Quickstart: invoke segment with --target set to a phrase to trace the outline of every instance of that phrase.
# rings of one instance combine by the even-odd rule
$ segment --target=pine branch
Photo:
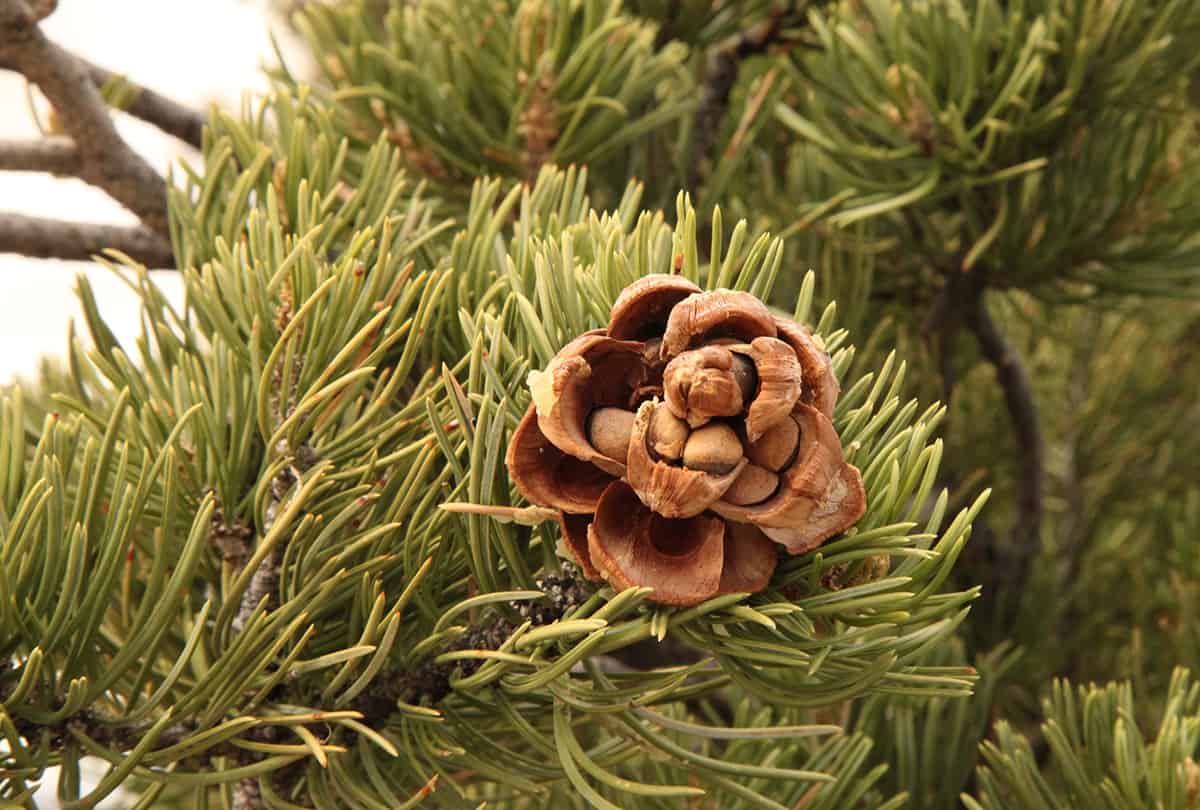
[[[967,326],[976,337],[983,355],[995,368],[1018,443],[1021,472],[1018,479],[1018,510],[1009,545],[1000,557],[999,581],[1012,584],[1024,582],[1039,545],[1043,508],[1043,484],[1045,449],[1031,383],[1018,354],[988,313],[984,295],[980,290],[967,313]]]
[[[66,132],[76,144],[80,158],[79,177],[101,188],[140,218],[146,226],[164,236],[168,234],[166,207],[166,184],[148,163],[128,146],[117,133],[106,104],[95,86],[87,69],[73,56],[46,38],[38,25],[39,17],[24,0],[0,0],[0,63],[14,68],[40,89],[53,106]]]
[[[371,725],[383,725],[396,708],[396,700],[401,699],[408,703],[436,705],[453,692],[450,680],[457,669],[464,677],[476,672],[483,662],[468,660],[439,664],[432,658],[412,671],[396,670],[385,674],[378,679],[371,690],[362,694],[353,705]],[[589,594],[576,567],[572,563],[563,562],[560,573],[550,573],[535,579],[535,585],[547,595],[544,602],[523,602],[512,605],[518,616],[529,621],[534,628],[546,626],[560,620],[570,611],[586,601]],[[441,652],[465,650],[498,650],[517,627],[503,616],[495,616],[470,626],[466,633],[446,646]]]
[[[258,810],[276,794],[330,808],[352,783],[380,807],[446,773],[469,798],[490,796],[511,773],[513,796],[589,786],[573,759],[620,778],[693,794],[701,784],[721,807],[760,791],[791,806],[815,780],[851,780],[865,740],[847,737],[816,757],[803,737],[832,733],[827,726],[786,730],[792,711],[863,693],[962,695],[971,687],[970,671],[906,663],[962,616],[973,592],[937,594],[984,498],[936,537],[909,532],[934,483],[939,453],[930,441],[938,410],[908,406],[889,419],[902,371],[889,363],[870,388],[847,373],[851,355],[832,313],[810,318],[815,276],[804,277],[795,317],[816,327],[846,384],[844,438],[865,470],[895,470],[895,481],[867,476],[875,509],[828,557],[793,558],[762,596],[726,595],[686,613],[645,606],[645,591],[609,593],[538,572],[555,566],[546,546],[499,523],[446,517],[436,504],[455,495],[508,505],[510,493],[472,485],[473,473],[496,456],[525,401],[528,364],[543,343],[582,333],[629,279],[669,265],[675,245],[695,257],[694,235],[637,212],[636,196],[625,197],[619,217],[593,214],[579,174],[546,169],[528,195],[483,182],[445,264],[410,276],[415,248],[440,232],[424,204],[399,197],[399,162],[368,159],[360,176],[330,172],[328,117],[289,98],[277,102],[281,133],[222,119],[208,148],[223,152],[236,134],[293,157],[276,172],[217,173],[176,205],[179,243],[204,256],[226,211],[243,212],[232,237],[264,227],[286,238],[247,240],[224,271],[188,288],[195,319],[166,319],[158,291],[138,269],[138,288],[161,340],[143,349],[138,364],[119,362],[103,319],[88,318],[97,360],[79,374],[107,428],[78,413],[48,424],[49,466],[81,445],[118,448],[50,493],[13,540],[37,555],[7,587],[32,618],[4,625],[18,640],[4,684],[24,685],[18,708],[35,725],[64,701],[60,686],[87,677],[85,703],[113,704],[163,726],[186,721],[208,740],[230,733],[229,745],[204,758],[132,749],[118,767],[161,767],[172,791],[201,769],[237,767],[222,795],[233,807]],[[332,201],[316,232],[339,247],[365,226],[385,235],[321,261],[291,263],[284,215],[304,186],[289,179],[308,179]],[[96,491],[97,574],[72,585],[67,556],[37,539],[63,535],[50,516],[73,509],[77,491]],[[698,649],[738,676],[735,684],[711,667],[608,673],[609,656],[655,635]],[[783,259],[781,244],[764,238],[737,272],[707,282],[769,297]],[[831,593],[824,585],[826,569],[880,553],[892,555],[894,576]],[[526,282],[528,316],[508,324],[518,292],[493,293],[496,236],[503,235],[511,283]],[[177,423],[176,438],[190,431],[187,449],[137,427],[168,402],[177,419],[217,426],[215,431]],[[147,495],[112,504],[96,481],[122,480],[136,463]],[[0,464],[7,515],[40,494]],[[289,268],[273,295],[245,296],[245,278],[281,265]],[[368,778],[359,742],[389,751],[383,788]],[[430,713],[396,705],[415,701],[441,714],[436,738],[390,753],[430,724]],[[204,396],[214,361],[247,383]],[[614,763],[587,753],[632,743],[652,754]],[[57,756],[54,741],[22,734],[33,763]],[[54,640],[42,638],[62,605],[83,604]],[[206,676],[168,681],[208,648]],[[213,578],[200,611],[185,601],[198,577]],[[168,526],[149,549],[124,529]],[[378,196],[339,205],[338,182]],[[397,394],[417,363],[431,368],[406,398]],[[223,332],[263,353],[222,353]],[[833,788],[818,792],[805,810],[838,807]],[[3,425],[27,422],[15,400],[0,411]],[[467,550],[474,527],[485,553],[443,553],[450,543]],[[811,676],[799,677],[816,641],[825,648]],[[412,232],[387,229],[406,210],[420,226]],[[600,788],[626,807],[636,803],[610,781]],[[742,742],[680,742],[666,719],[690,736]],[[447,307],[467,312],[456,328],[439,322]],[[271,182],[288,205],[263,211]],[[741,249],[715,254],[713,267],[732,266]],[[334,475],[309,474],[318,451]],[[212,488],[199,505],[174,493]],[[502,774],[474,767],[490,758],[508,766]],[[765,718],[756,711],[768,699],[785,707]],[[582,221],[596,226],[564,237],[555,234]],[[685,260],[679,270],[699,280],[699,264]],[[585,266],[562,247],[573,236]],[[890,616],[903,609],[913,617],[901,629]],[[122,561],[137,585],[122,591]],[[257,726],[215,730],[234,718]],[[862,626],[870,626],[872,647],[861,644]],[[696,216],[680,199],[681,223]],[[66,582],[48,598],[43,583]],[[440,703],[429,689],[452,689]],[[301,710],[312,722],[282,718]],[[11,490],[29,493],[9,507]]]
[[[15,253],[30,257],[69,260],[89,260],[106,249],[117,249],[150,268],[175,268],[175,261],[170,243],[160,235],[144,226],[125,226],[75,222],[28,216],[13,212],[0,212],[0,253]]]
[[[1140,729],[1137,719],[1141,717],[1130,682],[1081,687],[1056,679],[1041,707],[1046,718],[1040,728],[1053,731],[1060,744],[1046,747],[1044,759],[1028,738],[1005,720],[998,723],[990,739],[981,745],[981,764],[977,771],[978,784],[968,806],[977,810],[996,810],[1012,806],[1015,796],[1037,796],[1039,807],[1163,807],[1180,797],[1195,798],[1200,771],[1192,757],[1195,743],[1190,734],[1200,713],[1200,694],[1190,673],[1180,667],[1172,673],[1165,697],[1157,701],[1159,715]]]

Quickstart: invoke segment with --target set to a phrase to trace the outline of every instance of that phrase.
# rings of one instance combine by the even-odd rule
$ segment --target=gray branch
[[[692,153],[694,158],[688,169],[687,184],[695,196],[701,184],[706,178],[705,162],[711,165],[717,162],[718,156],[713,153],[722,123],[728,110],[731,94],[738,77],[742,62],[750,57],[764,53],[782,37],[785,25],[798,10],[790,4],[788,10],[774,10],[768,19],[737,35],[710,54],[704,78],[701,101],[694,117]]]
[[[261,560],[240,600],[238,609],[232,623],[233,633],[240,633],[259,605],[265,599],[271,602],[278,586],[281,557],[277,546]],[[292,485],[299,481],[301,476],[299,468],[289,466],[275,476],[271,484],[271,497],[263,520],[262,537],[268,536],[275,522],[282,502]],[[231,806],[232,810],[262,810],[265,806],[258,777],[245,777],[234,786]]]
[[[240,632],[264,598],[270,599],[278,585],[279,566],[281,561],[278,552],[274,550],[266,555],[255,570],[239,604],[239,608],[232,622],[232,628],[236,634]]]
[[[1009,589],[1018,589],[1027,579],[1031,565],[1040,547],[1044,494],[1043,489],[1045,450],[1032,383],[1022,363],[1021,357],[991,317],[981,290],[967,314],[967,324],[976,337],[982,353],[994,368],[1003,393],[1018,445],[1020,472],[1017,484],[1018,514],[1011,541],[999,566],[1000,581]]]
[[[27,140],[0,140],[0,171],[26,171],[46,173],[59,176],[78,176],[81,167],[81,163],[78,151],[70,139],[62,137]]]
[[[11,212],[0,212],[0,253],[14,253],[35,258],[74,260],[89,260],[107,248],[119,249],[135,260],[153,269],[175,268],[175,261],[170,243],[159,234],[144,226],[122,226],[75,222],[34,217]]]

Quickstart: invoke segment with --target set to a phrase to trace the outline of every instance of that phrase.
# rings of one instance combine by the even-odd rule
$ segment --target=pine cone
[[[844,461],[840,440],[830,420],[839,390],[828,356],[804,327],[775,315],[749,293],[724,290],[704,292],[683,277],[658,275],[642,278],[623,291],[613,307],[607,329],[590,331],[567,344],[543,371],[529,375],[533,401],[513,436],[505,459],[512,478],[528,501],[558,510],[565,549],[590,579],[604,578],[615,587],[649,586],[654,602],[688,606],[722,593],[760,591],[768,584],[778,559],[776,542],[792,554],[806,553],[858,521],[866,507],[860,471]]]

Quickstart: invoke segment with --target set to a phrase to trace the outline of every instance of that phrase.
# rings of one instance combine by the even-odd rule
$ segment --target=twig
[[[277,551],[273,550],[261,561],[240,601],[238,610],[232,622],[232,628],[235,633],[240,633],[246,622],[264,597],[270,597],[278,583],[278,568],[280,561]],[[263,799],[258,777],[244,777],[233,788],[231,806],[232,810],[263,810],[266,806]],[[273,512],[278,503],[273,503],[268,513],[268,523],[272,522]],[[246,752],[245,756],[249,759],[253,756]]]
[[[258,777],[244,778],[236,784],[233,790],[231,806],[232,810],[259,810],[266,806],[263,800]]]
[[[0,62],[12,66],[38,87],[54,107],[65,131],[77,145],[80,161],[79,177],[101,188],[142,220],[148,227],[164,236],[168,234],[166,207],[166,184],[153,168],[119,137],[105,103],[85,66],[73,56],[46,38],[38,26],[38,17],[24,0],[0,0]]]
[[[31,140],[0,140],[0,171],[24,171],[48,173],[59,176],[76,176],[79,172],[81,163],[77,149],[69,138],[59,137]]]
[[[656,34],[654,45],[655,49],[660,49],[677,37],[674,29],[681,12],[682,0],[670,0],[668,8]]]
[[[398,700],[416,704],[427,702],[434,706],[452,693],[451,678],[457,670],[465,677],[474,673],[482,664],[483,660],[466,660],[438,663],[431,657],[417,667],[408,670],[392,669],[380,673],[369,690],[362,693],[352,706],[372,725],[383,725],[396,710]],[[545,600],[515,602],[510,606],[520,619],[529,621],[532,627],[542,627],[562,619],[567,613],[587,600],[593,591],[584,583],[576,566],[563,561],[560,572],[548,573],[535,579],[535,586],[545,594]],[[518,626],[502,615],[489,617],[469,626],[467,632],[444,647],[443,652],[462,650],[498,650]]]
[[[680,641],[672,636],[660,641],[656,639],[645,639],[608,653],[608,657],[613,659],[631,670],[644,671],[667,667],[688,666],[705,658],[703,652]]]
[[[1018,481],[1017,517],[1009,544],[998,557],[999,568],[997,580],[1018,587],[1026,578],[1034,556],[1039,546],[1043,505],[1044,445],[1031,383],[1017,352],[1006,339],[987,311],[984,295],[980,291],[967,313],[967,326],[973,332],[986,359],[995,367],[998,381],[1003,391],[1019,449],[1021,472]]]
[[[263,599],[272,600],[278,586],[281,557],[280,550],[276,546],[258,564],[242,597],[232,623],[233,633],[240,633]],[[302,472],[299,466],[291,463],[276,474],[270,485],[270,496],[262,528],[262,538],[267,537],[276,521],[284,500],[294,484],[300,480]],[[263,800],[258,777],[245,777],[234,786],[231,807],[235,810],[261,810],[266,806]],[[297,463],[303,463],[300,459],[306,446],[297,451]]]
[[[264,557],[255,570],[240,601],[238,610],[232,621],[232,628],[235,633],[240,632],[247,621],[264,598],[271,598],[278,584],[280,556],[277,550],[272,550]]]
[[[59,176],[74,176],[102,189],[143,221],[141,228],[61,221],[0,213],[0,253],[13,252],[37,258],[88,259],[106,248],[116,248],[150,267],[175,268],[167,221],[167,191],[164,179],[121,139],[97,87],[114,79],[114,73],[72,55],[45,38],[37,24],[57,6],[55,1],[0,0],[0,68],[18,71],[44,93],[68,137],[55,136],[35,141],[0,141],[0,171],[37,171]],[[123,79],[131,92],[125,111],[196,147],[201,147],[205,117],[163,96]]]
[[[949,410],[957,384],[957,371],[954,361],[954,349],[964,319],[974,306],[977,298],[983,294],[983,275],[958,272],[952,268],[958,267],[959,259],[951,257],[949,265],[951,269],[943,272],[944,283],[936,298],[923,325],[922,332],[930,339],[939,367],[942,384],[942,404]],[[943,431],[947,432],[948,421],[944,421]]]
[[[118,76],[131,92],[131,99],[120,107],[121,111],[150,124],[162,131],[197,149],[201,149],[203,130],[207,122],[205,115],[156,92],[133,82],[127,78],[80,58],[76,57],[88,72],[92,81],[98,88]]]
[[[279,566],[281,561],[278,546],[269,552],[259,563],[240,600],[238,610],[232,621],[233,633],[240,633],[244,626],[264,598],[268,598],[273,595],[278,584]],[[262,537],[266,537],[271,531],[283,502],[292,486],[300,479],[301,473],[300,469],[293,465],[289,465],[275,475],[270,485],[270,496],[262,528]]]
[[[16,253],[35,258],[48,258],[68,260],[89,260],[109,247],[121,251],[150,268],[175,268],[175,261],[170,243],[157,233],[144,226],[125,226],[75,222],[27,216],[11,212],[0,212],[0,253]]]
[[[30,720],[15,712],[8,717],[19,734],[29,740],[36,740],[44,734],[54,748],[62,748],[72,736],[72,731],[82,733],[95,742],[121,752],[126,752],[134,748],[150,729],[151,723],[145,722],[135,725],[122,725],[119,719],[105,716],[91,709],[84,709],[64,719],[48,724]],[[199,730],[192,723],[180,722],[163,729],[156,738],[156,748],[166,748],[179,743]],[[0,698],[8,697],[1,690]]]
[[[122,75],[90,62],[82,57],[73,56],[86,71],[93,84],[98,88],[117,77],[126,86],[130,97],[118,110],[152,125],[161,131],[197,149],[201,149],[203,129],[207,123],[207,117],[202,113],[139,84]],[[0,69],[20,71],[16,62],[8,58],[0,50]]]
[[[765,21],[734,37],[711,55],[705,76],[702,97],[694,119],[692,152],[694,157],[689,169],[687,183],[694,194],[704,177],[703,163],[714,159],[712,152],[721,124],[727,111],[733,86],[736,82],[742,61],[754,55],[761,54],[778,41],[790,12],[777,10]]]

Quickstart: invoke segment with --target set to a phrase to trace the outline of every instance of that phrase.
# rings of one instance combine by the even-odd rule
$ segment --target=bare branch
[[[106,249],[111,248],[121,251],[150,268],[159,269],[175,269],[175,260],[170,243],[157,233],[144,226],[125,226],[75,222],[27,216],[11,212],[0,212],[0,253],[14,253],[36,258],[46,258],[68,260],[89,260]]]
[[[270,550],[258,564],[246,589],[243,593],[231,626],[233,633],[241,633],[246,623],[265,600],[268,610],[272,608],[278,586],[281,557],[278,547]],[[289,465],[274,477],[270,487],[271,494],[262,529],[264,538],[269,534],[274,524],[283,500],[290,488],[300,478],[300,470]],[[258,777],[245,777],[234,786],[231,805],[232,810],[262,810],[265,806]]]
[[[232,624],[234,632],[240,632],[263,600],[268,599],[268,606],[278,587],[281,558],[277,550],[272,550],[263,559],[255,570],[247,587],[243,594]]]
[[[62,137],[52,137],[43,139],[29,140],[0,140],[0,171],[19,171],[40,172],[60,176],[78,176],[81,165],[78,151],[70,139]]]
[[[947,434],[952,402],[957,382],[957,370],[954,360],[954,351],[963,322],[975,305],[976,299],[984,293],[984,278],[982,274],[963,273],[957,270],[962,262],[956,255],[937,262],[942,271],[943,285],[935,299],[922,327],[922,333],[930,343],[939,365],[942,382],[942,403],[948,409],[943,421],[943,432]],[[914,234],[919,233],[909,209],[903,209],[904,216]]]
[[[105,103],[87,70],[76,58],[47,39],[37,25],[38,18],[24,0],[0,0],[0,61],[13,66],[40,89],[53,106],[65,130],[77,146],[81,163],[79,177],[101,188],[140,218],[148,227],[164,236],[168,233],[166,206],[166,186],[162,177],[121,139],[116,130]]]
[[[659,27],[654,44],[655,49],[661,49],[672,40],[676,38],[675,27],[681,12],[682,0],[670,0],[668,8]]]
[[[702,97],[694,119],[692,153],[695,157],[689,169],[687,183],[694,194],[704,176],[703,162],[715,160],[715,156],[711,154],[722,122],[728,109],[731,93],[739,73],[741,62],[749,57],[766,52],[771,45],[779,41],[786,23],[792,12],[779,10],[775,12],[765,21],[734,37],[711,55],[705,77]]]
[[[991,318],[981,290],[967,314],[967,325],[976,337],[983,355],[995,368],[1016,437],[1020,456],[1020,473],[1017,480],[1018,492],[1017,517],[1009,544],[999,556],[1000,569],[998,581],[1015,588],[1025,581],[1034,556],[1039,548],[1043,506],[1043,486],[1045,450],[1031,383],[1018,354]]]

